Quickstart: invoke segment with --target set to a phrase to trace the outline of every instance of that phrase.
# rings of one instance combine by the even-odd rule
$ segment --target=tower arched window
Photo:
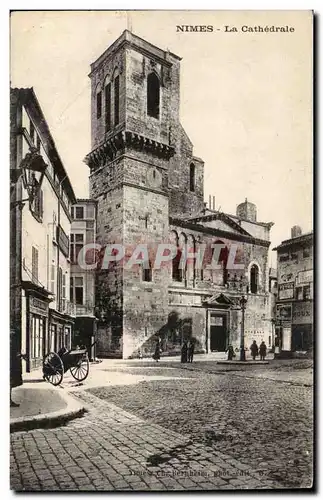
[[[114,83],[114,126],[118,125],[119,123],[119,107],[120,89],[119,76],[118,74],[115,78]]]
[[[150,73],[147,78],[147,114],[150,116],[159,119],[160,99],[160,85],[158,77],[155,73]]]
[[[110,131],[111,127],[111,82],[107,82],[105,86],[105,126],[106,132]]]
[[[102,114],[102,94],[101,90],[97,92],[96,97],[96,115],[97,119],[100,119]]]
[[[254,294],[256,294],[258,293],[259,283],[259,271],[258,266],[254,264],[251,268],[250,271],[250,292]]]
[[[146,282],[151,282],[152,280],[152,274],[151,261],[148,261],[147,263],[146,261],[142,267],[142,280]]]
[[[190,165],[190,191],[193,192],[195,191],[195,166],[192,162]]]

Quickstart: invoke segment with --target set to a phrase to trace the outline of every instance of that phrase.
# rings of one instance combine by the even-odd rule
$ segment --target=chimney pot
[[[302,230],[300,226],[299,226],[296,225],[291,228],[291,238],[295,238],[302,235]]]

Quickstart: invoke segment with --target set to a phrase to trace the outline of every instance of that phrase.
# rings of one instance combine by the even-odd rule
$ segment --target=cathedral
[[[137,265],[128,268],[117,261],[107,269],[98,269],[96,279],[97,341],[97,354],[102,357],[150,357],[159,338],[165,355],[177,354],[184,340],[195,339],[195,352],[224,352],[230,344],[238,351],[243,331],[245,347],[249,347],[253,340],[266,342],[269,348],[272,344],[271,299],[269,288],[269,251],[271,222],[258,222],[256,206],[247,200],[239,204],[234,215],[219,211],[204,202],[204,161],[193,154],[193,146],[180,122],[180,70],[181,58],[169,51],[164,51],[126,30],[91,66],[91,150],[85,159],[90,171],[90,198],[97,202],[97,243],[101,245],[122,244],[128,253],[139,244],[145,243],[151,249],[148,266]],[[189,247],[194,254],[203,246],[210,250],[213,245],[221,245],[218,266],[196,266],[195,259],[188,259],[184,266],[179,263],[182,250]],[[154,249],[160,244],[175,244],[179,252],[170,264],[157,268],[153,264]],[[237,248],[235,263],[239,263],[238,269],[231,269],[227,266],[229,250],[233,245]]]

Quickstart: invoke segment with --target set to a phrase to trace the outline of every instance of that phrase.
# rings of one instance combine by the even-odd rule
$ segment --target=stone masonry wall
[[[128,357],[136,354],[145,343],[145,348],[153,349],[160,331],[165,325],[167,321],[168,309],[167,292],[170,273],[169,267],[163,266],[158,270],[152,268],[152,282],[144,281],[142,265],[138,264],[128,269],[124,269],[123,294],[123,309],[124,313],[123,326],[123,356]],[[153,266],[157,244],[166,242],[168,237],[168,198],[162,194],[159,194],[129,186],[124,186],[124,207],[125,221],[123,233],[124,237],[124,243],[130,257],[135,247],[140,243],[148,244],[148,256],[151,260],[150,265]]]

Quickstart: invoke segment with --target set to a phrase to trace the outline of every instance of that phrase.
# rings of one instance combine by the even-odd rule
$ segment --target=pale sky
[[[181,121],[194,146],[194,154],[205,160],[205,201],[213,194],[216,198],[216,207],[225,212],[235,214],[236,206],[246,198],[257,205],[259,221],[275,223],[271,231],[272,248],[290,236],[290,228],[297,223],[306,232],[312,230],[312,156],[312,17],[309,11],[132,11],[128,17],[126,12],[107,11],[41,12],[14,12],[11,18],[11,87],[33,87],[41,106],[77,197],[88,197],[88,168],[82,161],[90,149],[90,64],[127,28],[131,28],[134,33],[165,50],[168,49],[181,57]],[[296,30],[292,33],[241,33],[242,25],[255,26],[292,26]],[[212,25],[215,31],[208,33],[176,33],[176,25]],[[226,26],[237,26],[238,32],[224,32]],[[271,262],[275,266],[275,251]]]

